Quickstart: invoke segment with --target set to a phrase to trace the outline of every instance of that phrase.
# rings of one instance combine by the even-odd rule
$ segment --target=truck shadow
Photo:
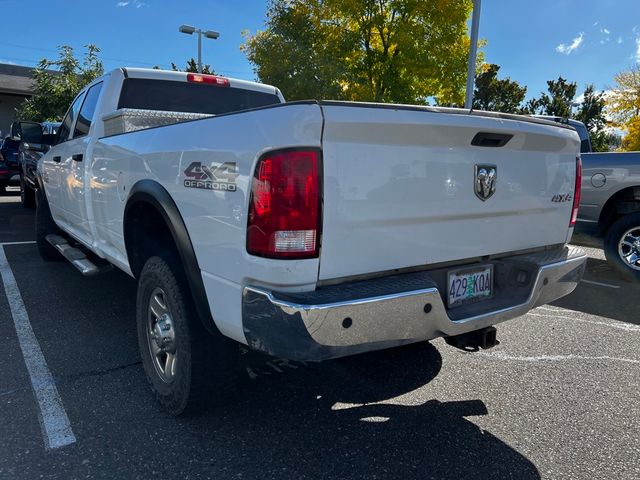
[[[135,282],[122,273],[112,272],[96,278],[81,277],[68,263],[44,264],[36,257],[34,245],[19,245],[6,249],[33,326],[71,417],[78,442],[64,454],[78,457],[74,478],[89,476],[86,472],[104,473],[105,464],[115,468],[113,478],[164,476],[168,478],[336,478],[433,478],[437,479],[500,478],[537,479],[541,477],[532,462],[499,438],[473,424],[469,417],[488,415],[487,406],[477,397],[441,402],[431,384],[436,378],[442,383],[464,381],[453,372],[441,380],[442,357],[435,345],[425,343],[316,364],[286,361],[250,352],[243,354],[242,384],[232,400],[221,407],[190,417],[173,418],[161,412],[147,386],[139,361],[135,328]],[[89,466],[80,465],[80,459],[99,452],[106,457]],[[48,456],[45,462],[54,468],[61,460],[59,455]],[[24,461],[43,461],[35,449]]]
[[[613,319],[633,324],[640,324],[640,317],[638,313],[636,300],[640,295],[640,283],[627,281],[618,275],[605,260],[588,258],[585,280],[600,284],[586,283],[580,283],[573,293],[552,303],[552,305],[589,314]]]
[[[246,381],[238,395],[237,404],[201,418],[186,420],[199,424],[212,422],[209,428],[200,428],[199,444],[212,453],[219,447],[221,433],[220,415],[225,424],[233,424],[234,436],[225,437],[225,457],[244,449],[242,444],[234,445],[239,437],[244,445],[262,456],[263,478],[293,478],[305,476],[312,478],[504,478],[535,479],[541,478],[535,466],[526,458],[504,442],[470,422],[466,417],[488,415],[487,407],[480,399],[442,402],[431,397],[428,384],[438,375],[442,364],[441,355],[432,344],[424,343],[317,364],[307,364],[282,375],[263,376]],[[243,462],[234,463],[240,469]]]

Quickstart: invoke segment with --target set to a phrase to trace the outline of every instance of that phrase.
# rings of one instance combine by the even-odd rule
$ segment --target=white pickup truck
[[[45,261],[65,257],[87,276],[113,265],[138,279],[137,316],[140,351],[146,375],[159,402],[174,415],[201,399],[221,398],[235,379],[239,342],[256,350],[291,359],[316,361],[443,337],[456,346],[472,350],[495,345],[495,325],[572,292],[584,271],[585,255],[568,245],[577,213],[580,179],[579,138],[573,129],[542,120],[484,112],[399,105],[307,101],[286,103],[276,87],[206,75],[125,68],[108,73],[83,89],[66,114],[56,142],[39,162],[36,217],[38,249]]]

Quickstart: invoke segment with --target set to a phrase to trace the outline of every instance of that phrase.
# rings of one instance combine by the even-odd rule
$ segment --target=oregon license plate
[[[448,303],[449,307],[454,307],[469,303],[486,299],[492,297],[493,273],[493,265],[471,269],[457,270],[448,272]]]

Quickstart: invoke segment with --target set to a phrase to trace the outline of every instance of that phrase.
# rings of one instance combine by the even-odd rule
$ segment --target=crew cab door
[[[61,147],[60,177],[61,181],[60,196],[60,203],[62,210],[62,217],[68,231],[85,243],[91,243],[91,233],[90,224],[87,212],[87,202],[85,196],[85,171],[89,162],[88,158],[91,154],[91,144],[89,133],[93,119],[103,83],[99,82],[91,86],[87,89],[74,123],[72,133],[69,138]]]
[[[45,187],[45,191],[52,215],[58,224],[67,223],[65,208],[63,204],[63,196],[61,192],[65,187],[62,183],[61,176],[61,165],[68,152],[68,143],[71,137],[77,116],[81,107],[85,96],[85,92],[81,92],[76,98],[67,112],[59,129],[56,145],[51,148],[48,154],[44,156],[42,166],[42,176]]]

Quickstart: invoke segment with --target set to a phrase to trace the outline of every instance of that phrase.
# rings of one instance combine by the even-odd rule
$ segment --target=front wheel
[[[213,335],[205,329],[196,313],[185,281],[179,266],[158,257],[151,257],[145,264],[139,278],[137,301],[137,319],[138,341],[145,374],[155,396],[163,409],[173,415],[179,415],[185,411],[222,401],[227,398],[237,379],[238,346],[220,334]]]
[[[627,278],[633,280],[640,281],[640,213],[634,213],[623,217],[616,221],[610,228],[605,238],[605,255],[607,259],[617,271]]]

